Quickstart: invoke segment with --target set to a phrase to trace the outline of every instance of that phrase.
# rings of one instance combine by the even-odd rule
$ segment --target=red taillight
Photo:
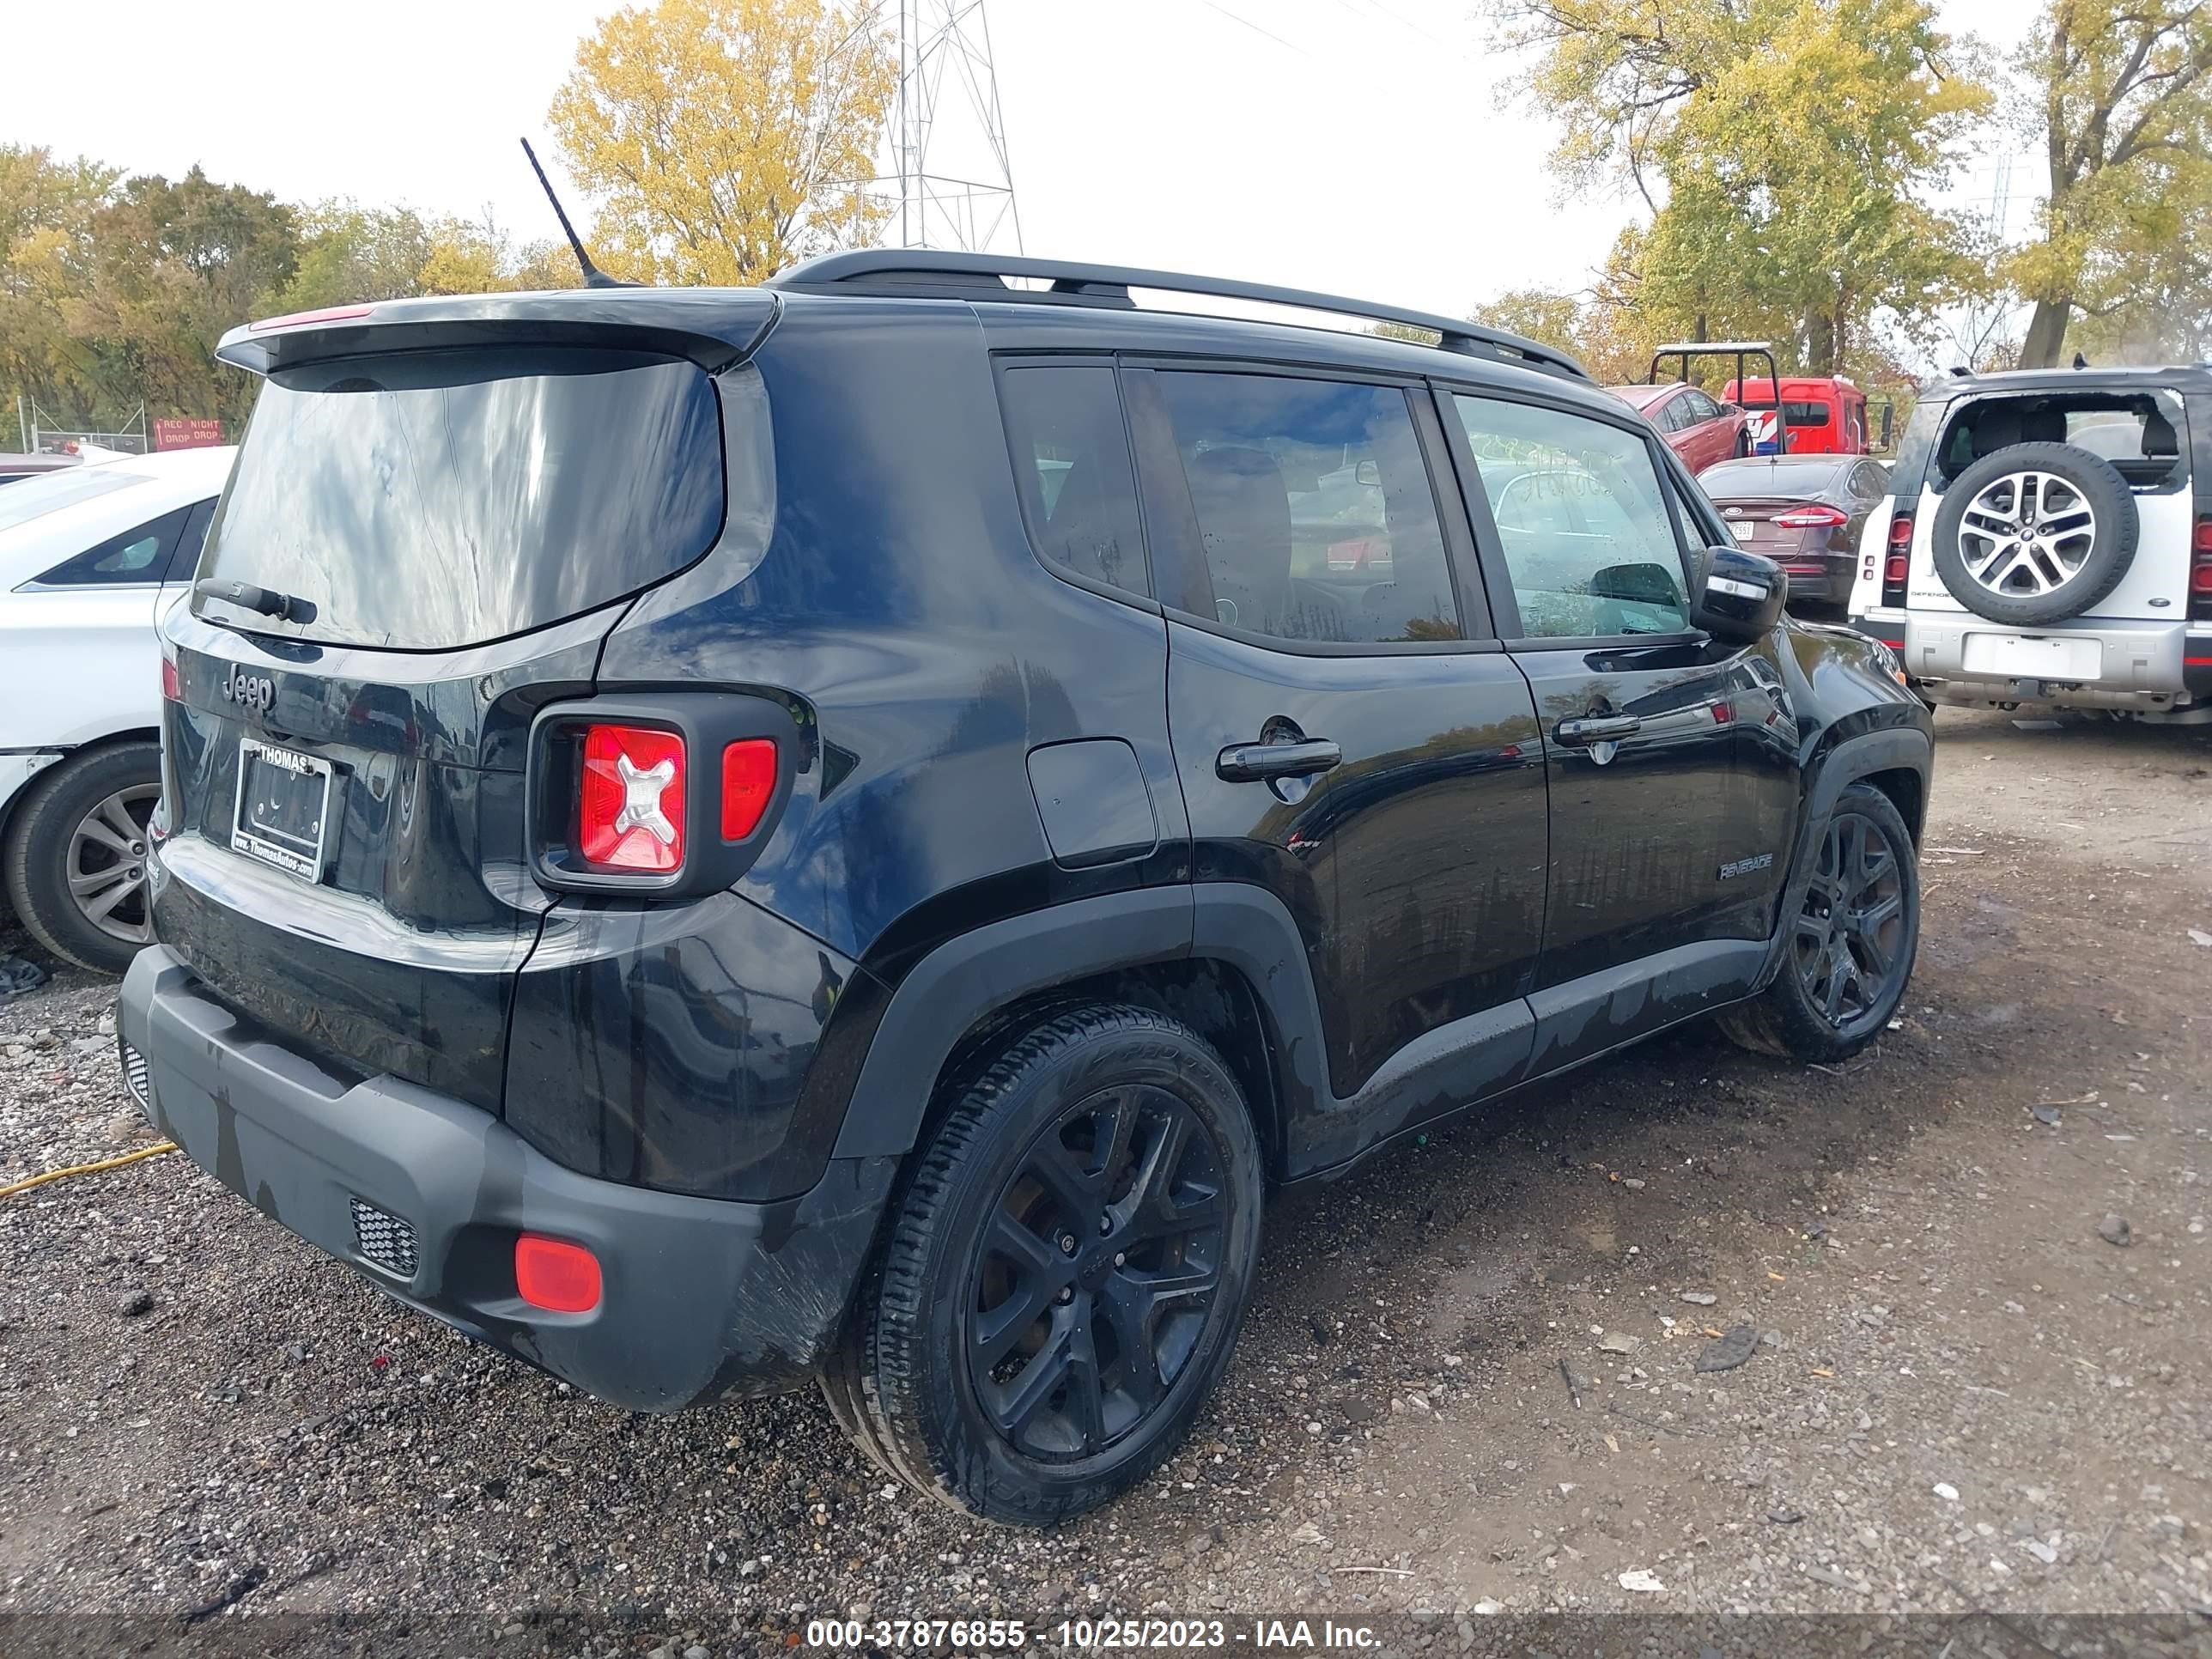
[[[2195,553],[2201,557],[2212,557],[2212,515],[2198,518],[2195,528],[2193,544]]]
[[[743,841],[758,826],[772,799],[777,779],[776,749],[772,738],[749,738],[728,744],[722,757],[721,837],[726,842]]]
[[[686,769],[684,740],[678,733],[660,728],[595,723],[585,729],[577,852],[592,868],[603,871],[663,875],[681,869],[684,859]]]
[[[1778,515],[1772,521],[1777,526],[1791,529],[1830,528],[1839,526],[1848,523],[1848,514],[1832,506],[1814,503],[1800,507],[1792,508]]]
[[[1914,536],[1914,520],[1910,514],[1899,514],[1892,518],[1887,534],[1887,551],[1882,571],[1882,602],[1888,606],[1905,603],[1911,551]]]
[[[525,1303],[551,1312],[585,1313],[599,1306],[604,1288],[600,1265],[590,1249],[568,1242],[531,1233],[518,1235],[514,1249],[514,1267],[518,1295]]]
[[[161,657],[161,696],[165,701],[181,701],[180,680],[175,660],[165,652]]]

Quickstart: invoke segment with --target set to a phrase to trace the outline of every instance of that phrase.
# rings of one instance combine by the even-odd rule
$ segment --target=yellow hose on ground
[[[51,1170],[0,1187],[0,1198],[18,1194],[65,1177],[105,1171],[179,1150],[176,1142],[165,1140],[155,1145],[110,1158]]]

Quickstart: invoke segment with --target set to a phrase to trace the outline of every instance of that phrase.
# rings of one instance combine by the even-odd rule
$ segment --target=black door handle
[[[1587,746],[1602,742],[1615,741],[1632,735],[1641,730],[1642,720],[1633,716],[1594,716],[1564,720],[1556,727],[1555,738],[1560,744],[1570,746]]]
[[[1259,781],[1271,779],[1313,775],[1337,766],[1342,758],[1339,744],[1328,739],[1306,739],[1292,742],[1234,745],[1222,750],[1217,760],[1217,776],[1227,781]]]

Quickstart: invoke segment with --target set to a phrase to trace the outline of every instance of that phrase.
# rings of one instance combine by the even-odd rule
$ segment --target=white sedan
[[[189,592],[209,523],[236,452],[223,447],[119,459],[15,483],[0,494],[0,869],[9,904],[33,936],[58,956],[82,966],[118,974],[151,933],[144,873],[148,823],[160,791],[161,658],[155,625],[168,606]]]

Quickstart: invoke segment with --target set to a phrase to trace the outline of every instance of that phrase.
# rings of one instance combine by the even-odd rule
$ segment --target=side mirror
[[[1787,596],[1787,577],[1775,561],[1734,546],[1706,549],[1691,606],[1690,624],[1720,640],[1748,643],[1769,635],[1781,618]]]
[[[1372,459],[1360,461],[1355,470],[1355,481],[1359,486],[1379,487],[1382,482],[1379,462]]]
[[[1885,404],[1881,410],[1881,417],[1879,447],[1886,453],[1893,447],[1895,407],[1893,404]]]

